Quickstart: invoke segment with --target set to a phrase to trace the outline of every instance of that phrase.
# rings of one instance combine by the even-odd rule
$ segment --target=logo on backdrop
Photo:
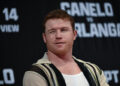
[[[119,70],[105,70],[104,73],[106,77],[107,82],[110,83],[108,82],[112,81],[117,84],[119,83],[119,77],[118,79]]]
[[[0,32],[4,33],[8,32],[6,33],[11,33],[15,32],[13,33],[19,32],[19,24],[16,24],[19,18],[19,16],[17,12],[17,8],[2,8],[4,9],[0,10],[0,16],[1,14],[0,22],[2,22],[2,24],[0,24]],[[4,22],[4,23],[3,24],[3,22]],[[11,25],[11,23],[12,23],[12,24]]]
[[[75,29],[76,29],[78,33],[78,37],[96,37],[98,38],[107,37],[105,38],[110,37],[120,37],[120,24],[119,22],[117,23],[113,21],[117,21],[113,18],[117,15],[114,14],[114,10],[112,4],[108,2],[101,3],[97,2],[62,2],[60,3],[60,7],[63,11],[64,10],[69,14],[74,17],[78,17],[79,21],[77,22],[75,22]],[[86,17],[83,19],[87,19],[85,20],[81,22],[80,22],[82,19],[82,17]]]
[[[14,72],[13,69],[9,68],[4,68],[2,71],[2,76],[1,75],[0,80],[0,85],[5,85],[3,84],[10,85],[15,84]],[[2,77],[4,78],[1,79],[1,77]],[[0,71],[1,73],[1,69]]]

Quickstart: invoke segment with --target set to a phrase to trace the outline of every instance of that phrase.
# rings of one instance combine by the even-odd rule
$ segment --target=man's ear
[[[74,41],[76,39],[77,35],[77,31],[75,29],[74,31]]]
[[[46,37],[45,33],[42,33],[42,35],[44,43],[46,43]]]

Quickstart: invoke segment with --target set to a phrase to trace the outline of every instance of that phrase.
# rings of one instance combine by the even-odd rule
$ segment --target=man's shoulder
[[[51,63],[48,59],[43,58],[39,59],[36,63],[33,64],[40,64]]]
[[[84,66],[85,66],[90,70],[95,71],[100,74],[102,74],[102,70],[94,63],[87,61],[82,60],[78,58],[75,58],[75,60],[79,62],[84,64]]]
[[[77,58],[73,56],[74,60],[81,63],[86,64],[88,63],[93,64],[93,63],[83,60],[79,58]]]

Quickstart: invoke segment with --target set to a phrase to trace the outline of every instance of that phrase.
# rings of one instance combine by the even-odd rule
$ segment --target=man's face
[[[70,21],[63,19],[49,19],[46,23],[45,25],[46,29],[45,28],[45,33],[43,33],[43,38],[45,43],[46,43],[48,51],[50,51],[55,54],[59,54],[62,55],[63,53],[63,55],[68,52],[72,52],[73,43],[76,37],[76,33],[77,35],[76,31],[73,31]]]

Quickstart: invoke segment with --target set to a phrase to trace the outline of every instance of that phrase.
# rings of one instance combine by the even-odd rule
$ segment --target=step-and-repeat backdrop
[[[76,57],[96,64],[103,70],[108,82],[111,86],[119,86],[120,84],[120,0],[74,0],[69,1],[67,0],[63,0],[65,1],[59,0],[38,0],[40,1],[30,0],[26,1],[26,0],[22,1],[12,0],[0,0],[0,86],[22,86],[22,81],[24,72],[28,69],[31,64],[37,61],[37,59],[41,58],[46,50],[46,48],[42,38],[42,22],[46,14],[50,11],[54,9],[60,9],[64,10],[70,14],[75,20],[75,28],[78,32],[77,37],[74,44],[73,53]]]

